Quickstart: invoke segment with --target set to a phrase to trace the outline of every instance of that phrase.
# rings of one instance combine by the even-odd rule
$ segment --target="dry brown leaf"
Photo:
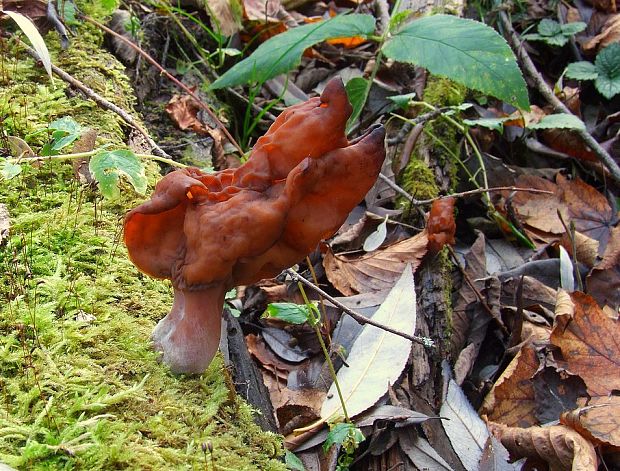
[[[525,457],[544,460],[548,463],[550,471],[595,471],[597,467],[597,459],[594,446],[583,437],[573,430],[562,425],[547,427],[532,427],[526,428],[508,427],[504,425],[495,423],[488,423],[489,428],[494,435],[499,438],[501,442],[508,450],[513,458],[520,458]]]
[[[574,315],[566,314],[556,315],[556,320],[554,328],[551,334],[551,343],[561,349],[562,355],[569,371],[580,376],[585,382],[588,393],[591,397],[607,397],[613,389],[620,390],[620,322],[609,318],[602,310],[591,296],[579,292],[575,292],[570,295],[574,305]]]
[[[565,425],[569,426],[596,444],[602,444],[620,448],[620,397],[616,396],[611,396],[608,398],[603,398],[595,404],[580,408],[563,414],[560,418],[560,422]]]
[[[539,368],[539,362],[535,350],[527,345],[522,348],[499,378],[485,399],[480,412],[487,415],[490,420],[510,426],[518,426],[525,427],[538,424],[535,414],[537,405],[533,384],[531,380]]]
[[[188,130],[188,129],[197,133],[206,134],[208,131],[205,125],[197,119],[197,114],[200,108],[198,104],[194,98],[188,95],[175,95],[170,100],[165,109],[168,114],[181,130]]]
[[[245,338],[247,347],[250,354],[252,354],[263,368],[278,376],[282,381],[286,382],[289,373],[294,369],[298,368],[299,365],[292,365],[280,359],[265,343],[263,339],[254,334],[248,334]]]
[[[414,272],[419,265],[427,250],[428,239],[425,230],[415,236],[384,248],[362,256],[338,255],[329,250],[326,254],[323,262],[329,281],[342,293],[348,296],[360,293],[378,291],[391,288],[400,277],[406,264],[410,263]]]
[[[238,18],[236,11],[232,4],[234,0],[210,0],[207,2],[208,6],[207,11],[213,22],[218,24],[218,32],[224,36],[230,36],[237,32],[241,29],[241,18]]]
[[[463,283],[457,294],[453,309],[453,315],[452,324],[453,330],[451,338],[451,343],[452,351],[458,354],[465,345],[470,328],[471,318],[467,309],[470,304],[476,302],[478,299],[475,292],[468,283],[464,282]],[[470,280],[478,280],[487,276],[485,249],[486,242],[483,234],[479,233],[478,237],[471,247],[469,252],[465,256],[465,272]],[[484,283],[479,283],[478,286],[482,287]]]
[[[620,14],[614,14],[609,17],[605,23],[600,33],[589,40],[582,46],[583,52],[595,53],[599,50],[615,42],[620,41]]]
[[[576,260],[591,268],[595,265],[598,255],[598,249],[600,244],[598,240],[589,237],[576,231],[574,235],[574,240],[576,256]],[[560,241],[561,245],[566,249],[569,254],[573,257],[573,245],[566,233],[564,233]]]
[[[245,15],[246,18],[251,21],[270,22],[278,23],[280,12],[283,8],[279,0],[244,0],[243,3]]]
[[[546,233],[552,239],[558,239],[557,235],[563,234],[565,230],[558,214],[560,212],[565,223],[574,222],[576,230],[584,235],[600,242],[599,250],[604,251],[613,226],[618,218],[604,196],[595,189],[578,178],[574,180],[570,180],[558,173],[555,183],[536,176],[525,175],[520,177],[516,180],[516,186],[523,188],[535,188],[554,192],[554,195],[544,194],[526,194],[522,192],[516,194],[512,199],[512,205],[527,227]]]
[[[614,317],[617,317],[620,307],[620,226],[616,226],[613,230],[602,260],[591,272],[586,279],[586,283],[588,291],[596,300],[603,307],[607,306],[614,313]]]

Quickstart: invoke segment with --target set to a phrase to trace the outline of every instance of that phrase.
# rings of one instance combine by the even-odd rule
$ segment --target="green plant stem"
[[[344,417],[346,422],[351,423],[346,407],[346,406],[337,377],[335,369],[331,360],[331,357],[323,339],[319,328],[320,322],[320,313],[318,319],[311,323],[322,349],[325,358],[329,368],[330,374],[335,384],[343,412]],[[315,307],[308,299],[303,286],[301,282],[298,281],[298,287],[307,306],[311,314],[314,312]]]
[[[37,156],[33,157],[11,158],[5,159],[6,162],[13,163],[35,162],[39,162],[47,160],[72,160],[94,156],[102,150],[100,149],[86,152],[54,155],[52,156]],[[138,157],[152,160],[168,164],[169,165],[180,168],[187,168],[188,166],[170,159],[150,154],[134,154]]]

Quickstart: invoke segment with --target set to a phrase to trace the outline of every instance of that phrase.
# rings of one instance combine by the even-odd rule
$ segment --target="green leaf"
[[[558,114],[554,114],[543,117],[539,123],[529,125],[528,128],[533,129],[560,129],[558,128],[568,129],[585,130],[585,124],[577,117],[571,114],[562,113]]]
[[[581,61],[569,64],[565,72],[566,77],[578,80],[593,80],[598,77],[598,73],[597,69],[595,65],[589,62],[585,61]]]
[[[491,28],[479,22],[446,15],[436,15],[412,21],[389,39],[382,49],[386,56],[398,61],[414,63],[428,69],[431,73],[444,76],[471,88],[493,96],[523,109],[529,109],[529,103],[526,84],[517,65],[516,59],[506,41]]]
[[[132,152],[128,150],[117,150],[113,151],[104,151],[97,154],[91,158],[89,165],[90,171],[99,184],[100,191],[106,198],[113,199],[120,197],[120,192],[119,185],[121,176],[124,176],[138,193],[143,194],[146,192],[147,182],[143,165],[139,158]]]
[[[598,72],[598,76],[595,81],[595,85],[597,89],[605,98],[610,99],[620,92],[620,43],[613,43],[599,52],[596,58],[595,63]]]
[[[566,36],[571,36],[582,31],[586,29],[587,25],[583,22],[571,22],[562,25],[561,28],[562,34]]]
[[[407,109],[410,101],[414,99],[416,97],[416,93],[412,91],[412,93],[400,95],[397,95],[386,97],[395,103],[396,105],[402,109]]]
[[[55,120],[49,125],[49,129],[59,131],[63,131],[68,134],[81,133],[82,129],[79,123],[77,123],[71,116],[68,116]]]
[[[288,469],[295,471],[306,471],[304,466],[302,462],[295,454],[288,450],[285,450],[285,464]]]
[[[349,130],[355,123],[358,119],[366,102],[367,94],[368,80],[361,77],[354,77],[348,81],[345,87],[349,100],[353,108],[353,110],[347,124],[347,130]]]
[[[549,37],[561,34],[562,30],[561,31],[561,26],[556,20],[546,19],[541,20],[538,25],[537,30],[540,35]]]
[[[277,35],[260,45],[252,55],[235,65],[212,84],[210,88],[215,89],[233,86],[250,82],[262,83],[269,79],[294,69],[300,62],[301,56],[305,49],[327,39],[339,37],[366,36],[374,31],[375,20],[371,15],[352,14],[344,16],[337,16],[328,20],[299,26]]]
[[[302,324],[308,321],[311,314],[307,306],[305,305],[300,305],[293,303],[270,303],[264,313],[269,317],[275,318],[291,324]]]
[[[0,161],[0,174],[5,180],[9,180],[13,178],[21,173],[22,169],[21,165],[5,161]]]
[[[27,17],[20,13],[12,11],[3,10],[2,12],[13,19],[28,38],[31,43],[49,76],[52,81],[51,58],[48,49],[41,35],[32,21]]]
[[[469,126],[478,126],[487,128],[493,130],[495,130],[501,133],[503,130],[503,123],[514,118],[507,117],[503,117],[501,118],[490,118],[468,119],[464,119],[463,123]]]
[[[323,444],[323,449],[325,453],[335,444],[343,445],[348,440],[352,440],[356,445],[362,442],[365,438],[359,429],[354,424],[344,422],[346,423],[338,423],[331,427],[331,429],[327,436],[325,441]]]

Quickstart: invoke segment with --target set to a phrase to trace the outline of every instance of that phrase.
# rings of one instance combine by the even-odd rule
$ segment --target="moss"
[[[205,469],[205,458],[211,468],[211,457],[220,469],[251,470],[285,469],[278,457],[282,452],[281,437],[261,431],[253,422],[251,409],[229,390],[222,375],[222,361],[218,358],[201,377],[174,377],[158,362],[148,340],[155,323],[169,310],[172,300],[170,283],[153,280],[139,273],[129,260],[120,239],[123,213],[136,202],[136,195],[128,190],[120,201],[103,202],[96,189],[78,184],[70,163],[47,162],[38,168],[24,164],[22,174],[9,181],[0,181],[0,202],[8,207],[12,223],[11,236],[0,248],[0,461],[21,469],[35,470],[82,469]],[[1,124],[7,134],[26,138],[35,149],[48,138],[44,131],[51,120],[70,115],[81,124],[99,130],[99,142],[123,147],[125,128],[119,118],[74,94],[56,79],[52,88],[47,77],[25,55],[6,54],[2,63],[0,95]],[[60,54],[55,40],[48,37],[54,61],[130,112],[133,101],[122,68],[112,57],[98,49],[100,36],[88,31],[75,40],[71,49]],[[148,167],[152,186],[157,168],[153,163]],[[201,444],[210,443],[214,453],[203,452]],[[5,42],[6,51],[16,51]],[[103,59],[104,67],[93,65]]]
[[[399,182],[402,188],[417,199],[429,199],[438,196],[439,189],[435,181],[435,177],[431,169],[423,162],[414,157],[408,163],[401,177]],[[403,208],[407,208],[411,203],[405,198],[399,198],[396,203]]]

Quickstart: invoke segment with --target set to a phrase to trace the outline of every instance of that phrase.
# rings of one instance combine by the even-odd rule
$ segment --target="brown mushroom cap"
[[[164,360],[176,372],[200,372],[208,365],[219,344],[219,326],[224,293],[236,284],[249,284],[266,277],[271,277],[302,259],[323,239],[331,236],[342,224],[353,207],[361,200],[376,180],[385,156],[383,127],[375,127],[353,142],[347,141],[344,131],[351,109],[341,80],[332,80],[321,96],[285,110],[265,135],[258,140],[248,161],[238,169],[206,174],[195,168],[177,170],[164,177],[157,185],[151,199],[128,213],[125,220],[125,242],[131,259],[140,270],[154,277],[171,279],[175,290],[175,301],[171,313],[159,323],[154,333],[155,347],[164,352]]]

